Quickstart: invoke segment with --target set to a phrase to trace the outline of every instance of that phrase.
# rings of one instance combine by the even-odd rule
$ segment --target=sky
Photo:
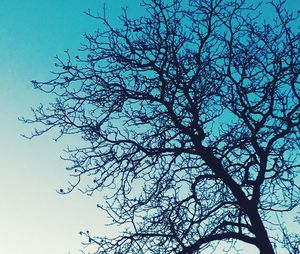
[[[23,139],[20,134],[30,132],[32,126],[27,126],[18,121],[18,117],[30,116],[30,107],[37,105],[43,101],[47,101],[47,97],[32,88],[30,80],[46,80],[50,76],[49,72],[54,66],[54,56],[58,54],[62,55],[65,50],[76,51],[83,39],[82,35],[86,32],[95,30],[98,26],[97,21],[87,17],[83,12],[88,9],[101,11],[101,7],[105,0],[0,0],[0,134],[0,253],[11,254],[74,254],[79,253],[81,238],[77,232],[88,229],[96,233],[111,233],[105,225],[108,221],[105,214],[96,208],[97,197],[84,196],[79,191],[66,195],[59,195],[56,191],[67,185],[68,173],[64,170],[67,165],[60,157],[64,148],[74,140],[64,139],[60,142],[53,141],[50,134],[31,140]],[[136,0],[114,0],[107,3],[107,13],[113,17],[120,13],[120,7]]]
[[[0,253],[11,254],[58,254],[79,253],[80,244],[83,239],[78,235],[79,231],[89,229],[98,232],[103,231],[107,216],[96,208],[97,198],[90,198],[78,192],[67,195],[59,195],[56,191],[67,185],[68,173],[63,169],[68,165],[59,158],[68,141],[54,142],[50,134],[33,140],[27,140],[21,137],[21,133],[29,133],[32,127],[25,125],[18,121],[18,117],[30,116],[30,108],[48,99],[44,95],[33,89],[30,80],[34,79],[45,80],[49,75],[49,71],[54,67],[54,55],[63,53],[67,49],[75,51],[83,40],[82,34],[88,31],[92,32],[98,25],[96,21],[87,17],[84,13],[88,8],[95,10],[99,9],[104,1],[92,0],[25,0],[0,0],[0,129]],[[124,5],[126,1],[115,0],[109,12],[113,13],[118,10],[120,5]],[[109,229],[105,228],[106,234]]]

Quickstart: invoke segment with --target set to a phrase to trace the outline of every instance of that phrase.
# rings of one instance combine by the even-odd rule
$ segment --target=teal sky
[[[44,95],[32,89],[30,80],[35,79],[44,80],[49,77],[49,72],[54,66],[54,56],[58,54],[62,55],[64,50],[69,49],[74,52],[83,40],[83,32],[92,31],[97,27],[97,22],[86,16],[83,12],[89,8],[93,10],[100,9],[104,1],[94,0],[47,0],[43,1],[33,0],[0,0],[0,120],[1,126],[0,141],[0,253],[11,254],[56,254],[79,253],[81,239],[77,232],[87,229],[102,232],[106,216],[96,209],[96,201],[77,192],[66,196],[62,196],[56,193],[57,189],[67,184],[68,176],[64,169],[66,165],[59,157],[69,141],[54,142],[49,135],[29,141],[21,137],[20,133],[29,133],[32,126],[27,126],[20,123],[17,118],[21,116],[30,116],[30,107],[38,104],[47,99]],[[114,13],[125,1],[120,0],[110,7],[110,13]]]
[[[20,133],[29,133],[31,128],[19,122],[17,118],[21,116],[30,116],[30,107],[47,100],[46,96],[32,89],[30,79],[45,80],[50,76],[49,71],[54,68],[54,58],[56,54],[63,55],[63,51],[69,49],[74,53],[83,39],[84,32],[93,31],[98,26],[97,21],[87,17],[83,12],[88,9],[101,11],[101,6],[106,0],[0,0],[0,127],[0,242],[0,253],[13,254],[78,254],[81,240],[78,231],[88,229],[96,233],[110,233],[108,228],[104,228],[106,215],[96,209],[96,198],[87,197],[78,192],[63,197],[55,192],[60,188],[66,186],[68,179],[68,173],[63,169],[68,165],[59,158],[67,144],[75,141],[70,137],[59,142],[52,141],[50,134],[30,141],[21,137]],[[136,0],[107,0],[108,13],[112,20],[120,10],[120,6],[136,3]],[[299,7],[299,0],[293,0],[291,8]]]

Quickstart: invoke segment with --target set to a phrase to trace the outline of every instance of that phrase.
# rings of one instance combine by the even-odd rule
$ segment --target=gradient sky
[[[96,209],[96,197],[92,198],[84,196],[78,191],[66,196],[58,195],[55,191],[67,184],[69,174],[64,170],[66,163],[59,158],[66,145],[74,141],[70,138],[57,142],[51,140],[51,134],[30,141],[21,137],[20,133],[29,133],[31,128],[20,123],[17,118],[21,116],[30,116],[30,107],[38,104],[47,99],[44,95],[32,89],[30,79],[45,80],[49,77],[49,71],[54,67],[54,56],[58,54],[62,55],[64,50],[69,49],[74,52],[83,40],[82,36],[84,32],[93,31],[97,26],[97,21],[91,19],[82,13],[88,9],[100,10],[104,0],[0,0],[0,119],[0,213],[0,254],[69,254],[79,253],[81,237],[77,234],[81,230],[88,229],[100,234],[102,232],[109,233],[109,229],[104,227],[106,215]],[[134,0],[114,0],[107,3],[108,12],[111,17],[116,16],[120,10],[119,6],[138,2]],[[299,0],[293,0],[295,6],[299,5]]]
[[[82,36],[84,32],[94,30],[98,23],[82,13],[89,8],[93,10],[100,9],[104,1],[92,0],[25,0],[0,0],[0,120],[1,126],[0,141],[0,254],[56,254],[79,253],[80,243],[82,239],[78,234],[79,230],[93,229],[97,232],[103,231],[106,216],[96,209],[96,200],[83,195],[78,192],[65,196],[57,194],[56,190],[67,184],[68,176],[64,169],[66,165],[59,157],[62,151],[70,141],[54,142],[49,135],[29,141],[21,137],[20,133],[29,133],[32,127],[22,124],[16,119],[20,116],[30,116],[30,107],[38,104],[47,98],[33,89],[30,80],[34,79],[43,80],[47,79],[54,64],[54,56],[68,49],[75,51],[83,40]],[[115,13],[126,1],[114,1],[115,5],[111,6],[110,13]]]

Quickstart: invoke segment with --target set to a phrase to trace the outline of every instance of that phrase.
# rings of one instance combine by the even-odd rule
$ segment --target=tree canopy
[[[263,254],[274,254],[279,246],[286,248],[291,254],[299,253],[299,235],[289,232],[281,213],[295,214],[300,203],[299,176],[300,78],[300,49],[299,14],[285,10],[284,1],[274,1],[253,5],[247,0],[150,0],[141,2],[144,12],[140,17],[129,17],[126,7],[120,19],[121,27],[113,27],[108,20],[108,12],[101,15],[87,14],[103,23],[100,29],[92,34],[86,34],[86,43],[76,57],[66,52],[66,58],[57,58],[53,79],[48,81],[32,81],[35,87],[47,93],[53,94],[56,99],[46,106],[41,105],[33,110],[35,117],[24,121],[42,125],[31,136],[38,136],[54,128],[59,130],[59,137],[68,134],[80,134],[86,145],[69,150],[70,170],[74,181],[69,188],[60,192],[67,193],[78,187],[91,196],[97,190],[105,196],[105,202],[98,206],[106,210],[115,224],[121,225],[125,229],[113,238],[94,236],[89,232],[82,232],[88,239],[87,245],[96,246],[96,254],[159,253],[213,253],[217,245],[224,242],[232,244],[228,252],[245,253],[235,248],[239,242],[254,246]],[[264,6],[273,16],[265,17],[259,11]]]

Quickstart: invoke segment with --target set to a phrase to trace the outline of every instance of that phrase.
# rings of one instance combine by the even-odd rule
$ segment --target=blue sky
[[[59,157],[69,141],[54,142],[49,135],[29,141],[21,137],[20,133],[29,133],[31,126],[25,126],[16,119],[20,116],[30,116],[30,107],[38,104],[47,98],[33,89],[30,80],[35,79],[47,79],[49,72],[54,67],[54,56],[68,49],[75,51],[83,40],[82,36],[84,32],[94,30],[98,23],[82,13],[89,8],[95,10],[100,7],[104,1],[92,0],[47,0],[43,1],[33,0],[22,1],[18,0],[0,0],[0,106],[0,121],[1,125],[0,140],[0,253],[11,254],[56,254],[79,253],[81,239],[78,234],[79,230],[90,229],[99,232],[104,225],[106,216],[96,209],[96,201],[77,192],[67,196],[62,196],[56,193],[57,189],[67,184],[68,176],[64,169],[66,165]],[[120,0],[111,5],[111,14],[115,12],[124,1]]]
[[[66,145],[73,142],[72,138],[64,139],[60,142],[53,142],[50,134],[31,141],[21,138],[20,133],[29,133],[31,126],[25,126],[18,121],[17,117],[30,115],[30,107],[47,100],[46,96],[32,89],[30,79],[46,80],[54,66],[54,56],[58,54],[62,55],[64,50],[69,49],[74,52],[83,40],[82,34],[88,31],[92,32],[97,26],[97,21],[89,18],[82,13],[89,8],[93,10],[100,9],[105,0],[25,0],[0,0],[0,122],[1,126],[0,137],[0,253],[11,254],[56,254],[79,253],[81,237],[77,234],[81,230],[88,229],[100,234],[101,232],[110,233],[108,229],[104,227],[106,215],[96,209],[96,198],[87,197],[78,192],[65,196],[56,194],[56,190],[67,184],[68,175],[64,168],[68,165],[59,158]],[[108,12],[111,17],[117,16],[121,5],[127,5],[136,1],[114,0],[107,4]],[[300,4],[298,0],[293,0],[294,5]]]

